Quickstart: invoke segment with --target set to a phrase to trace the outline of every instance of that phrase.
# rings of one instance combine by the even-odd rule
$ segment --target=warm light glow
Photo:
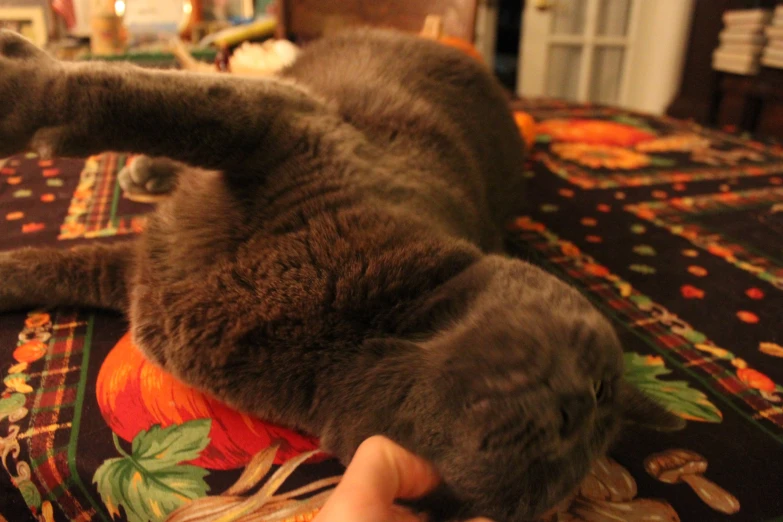
[[[116,15],[120,17],[124,15],[126,9],[126,5],[124,0],[116,0],[114,6]]]
[[[192,4],[191,2],[186,0],[183,4],[183,12],[187,15],[191,14],[192,10]]]

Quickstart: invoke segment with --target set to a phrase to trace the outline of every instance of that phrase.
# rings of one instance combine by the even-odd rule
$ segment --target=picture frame
[[[48,41],[48,31],[46,19],[46,14],[42,6],[0,6],[0,28],[10,29],[21,34],[29,39],[38,46],[42,47],[46,45]]]

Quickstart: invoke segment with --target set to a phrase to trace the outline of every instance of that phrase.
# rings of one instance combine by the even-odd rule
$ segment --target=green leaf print
[[[123,451],[115,434],[115,445],[123,457],[105,460],[92,478],[112,518],[120,515],[119,506],[123,507],[129,522],[164,521],[170,513],[194,499],[205,496],[208,488],[204,478],[209,472],[201,467],[179,463],[197,458],[202,450],[210,443],[208,435],[211,425],[211,419],[202,419],[162,428],[157,425],[146,431],[140,431],[133,440],[131,455]]]
[[[647,275],[655,274],[656,272],[655,268],[648,265],[642,264],[629,264],[629,269],[635,272]]]
[[[9,397],[0,399],[0,420],[2,420],[24,406],[26,400],[24,395],[20,393],[12,393]]]
[[[132,452],[135,459],[143,461],[147,470],[153,471],[159,468],[164,468],[180,462],[196,459],[209,442],[208,434],[211,426],[211,419],[199,419],[163,429],[158,425],[154,425],[146,432],[142,431],[134,439],[132,443]]]
[[[651,166],[663,168],[675,166],[678,163],[674,160],[657,156],[650,156]]]
[[[660,380],[659,377],[672,372],[666,368],[662,358],[654,356],[644,356],[637,353],[625,353],[625,375],[627,380],[649,396],[686,420],[718,423],[722,421],[722,413],[703,393],[690,387],[686,381],[672,381]]]
[[[655,256],[657,253],[653,247],[649,245],[635,245],[632,250],[638,255],[645,256]]]
[[[697,344],[704,343],[707,339],[706,335],[700,332],[690,329],[688,329],[682,332],[674,332],[683,335],[683,337],[692,343]]]
[[[612,119],[616,122],[636,127],[642,130],[644,130],[653,134],[658,134],[644,119],[625,114],[615,115]]]
[[[41,496],[36,486],[29,480],[25,480],[17,482],[17,489],[20,491],[25,502],[29,507],[33,507],[37,510],[40,510],[42,502]]]

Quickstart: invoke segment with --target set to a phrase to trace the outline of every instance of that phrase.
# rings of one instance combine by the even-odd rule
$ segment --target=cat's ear
[[[686,425],[685,420],[671,412],[667,410],[656,401],[649,397],[629,383],[622,382],[619,399],[622,412],[622,418],[624,422],[645,428],[661,431],[675,431],[683,429]]]

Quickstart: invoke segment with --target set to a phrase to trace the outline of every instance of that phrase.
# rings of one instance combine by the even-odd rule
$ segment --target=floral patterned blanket
[[[783,521],[783,347],[783,149],[679,121],[642,116],[612,109],[545,101],[514,101],[514,107],[535,117],[537,140],[531,159],[518,173],[530,180],[527,206],[509,228],[509,251],[541,265],[578,287],[614,322],[626,348],[627,378],[689,421],[686,430],[668,435],[629,432],[587,478],[561,519],[573,521]],[[342,470],[333,460],[312,453],[318,441],[240,414],[177,382],[145,361],[128,339],[126,323],[117,315],[91,310],[59,309],[0,315],[0,458],[0,514],[10,521],[220,520],[309,520]],[[43,161],[31,154],[0,161],[0,250],[30,245],[68,246],[89,241],[114,241],[143,229],[147,206],[124,198],[115,175],[129,158],[113,153],[82,160]]]

